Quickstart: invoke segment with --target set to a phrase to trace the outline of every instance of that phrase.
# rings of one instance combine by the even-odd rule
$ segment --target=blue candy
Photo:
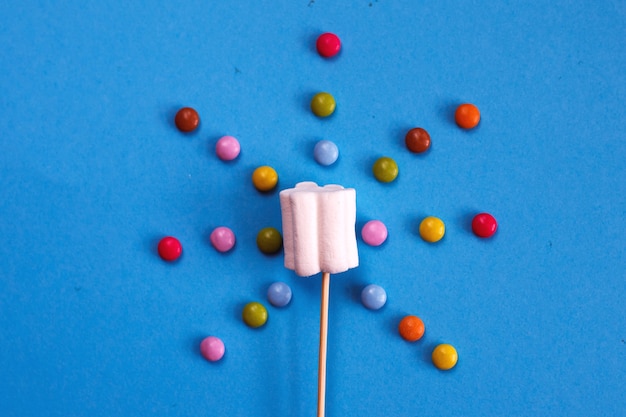
[[[333,164],[338,158],[339,152],[337,146],[333,142],[326,140],[321,140],[315,145],[314,152],[314,157],[317,162],[322,165],[327,166]]]
[[[374,284],[370,284],[363,289],[361,293],[361,300],[364,306],[372,310],[377,310],[381,308],[385,305],[387,298],[386,292],[383,288],[379,286]]]
[[[268,301],[275,307],[283,307],[287,305],[290,301],[292,297],[292,292],[290,288],[286,283],[282,282],[276,282],[271,284],[267,292]]]

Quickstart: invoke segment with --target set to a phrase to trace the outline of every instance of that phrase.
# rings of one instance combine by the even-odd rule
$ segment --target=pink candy
[[[214,229],[211,234],[210,237],[211,244],[220,252],[226,252],[232,249],[235,244],[235,236],[232,230],[227,227],[221,226]]]
[[[240,144],[238,140],[234,137],[230,136],[223,136],[217,141],[216,148],[216,153],[219,158],[225,161],[230,161],[234,159],[239,155],[240,151]]]
[[[378,246],[382,244],[386,239],[388,235],[387,228],[381,221],[377,220],[373,220],[366,223],[361,230],[361,234],[363,241],[369,245],[374,246]]]
[[[203,357],[209,361],[214,362],[219,360],[223,357],[225,352],[225,348],[224,344],[222,340],[214,336],[209,336],[202,341],[200,345],[200,350]]]

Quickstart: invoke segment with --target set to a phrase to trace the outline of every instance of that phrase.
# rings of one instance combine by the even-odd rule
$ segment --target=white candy
[[[356,191],[351,188],[345,188],[339,185],[329,185],[322,187],[313,182],[300,182],[293,188],[280,191],[280,200],[282,215],[283,242],[285,255],[285,267],[294,270],[299,276],[310,276],[320,272],[339,273],[358,266],[358,255],[355,230],[356,216]]]

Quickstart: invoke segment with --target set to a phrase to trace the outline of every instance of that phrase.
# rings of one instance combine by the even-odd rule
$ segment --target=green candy
[[[398,175],[399,170],[396,162],[392,158],[388,157],[381,157],[374,163],[373,168],[373,173],[375,177],[378,181],[387,183],[395,180]]]
[[[257,302],[250,302],[244,306],[242,313],[242,318],[245,323],[249,326],[253,328],[257,328],[262,326],[266,323],[268,318],[268,314],[267,310],[261,303]]]
[[[335,110],[336,104],[334,97],[330,94],[325,92],[320,92],[314,96],[310,104],[312,112],[319,117],[327,117],[331,115]]]
[[[258,233],[256,241],[257,245],[261,252],[268,254],[274,254],[281,250],[282,244],[282,237],[279,231],[275,228],[271,227],[268,227],[263,229]]]

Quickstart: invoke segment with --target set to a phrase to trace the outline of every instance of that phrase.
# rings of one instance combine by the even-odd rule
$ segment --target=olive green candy
[[[324,92],[320,92],[315,95],[311,101],[310,106],[312,111],[316,116],[321,117],[326,117],[331,115],[334,111],[336,107],[336,103],[334,98],[331,94]]]
[[[258,234],[256,239],[257,245],[261,252],[268,254],[274,254],[281,250],[282,244],[282,237],[280,233],[276,228],[270,227],[266,227],[261,230]]]
[[[250,302],[244,306],[242,313],[242,318],[245,323],[249,326],[253,328],[257,328],[262,326],[266,323],[268,318],[268,314],[267,310],[261,303],[257,302]]]
[[[381,157],[374,163],[373,168],[373,173],[375,177],[378,181],[387,183],[395,180],[399,172],[398,167],[396,163],[392,158],[388,157]]]

